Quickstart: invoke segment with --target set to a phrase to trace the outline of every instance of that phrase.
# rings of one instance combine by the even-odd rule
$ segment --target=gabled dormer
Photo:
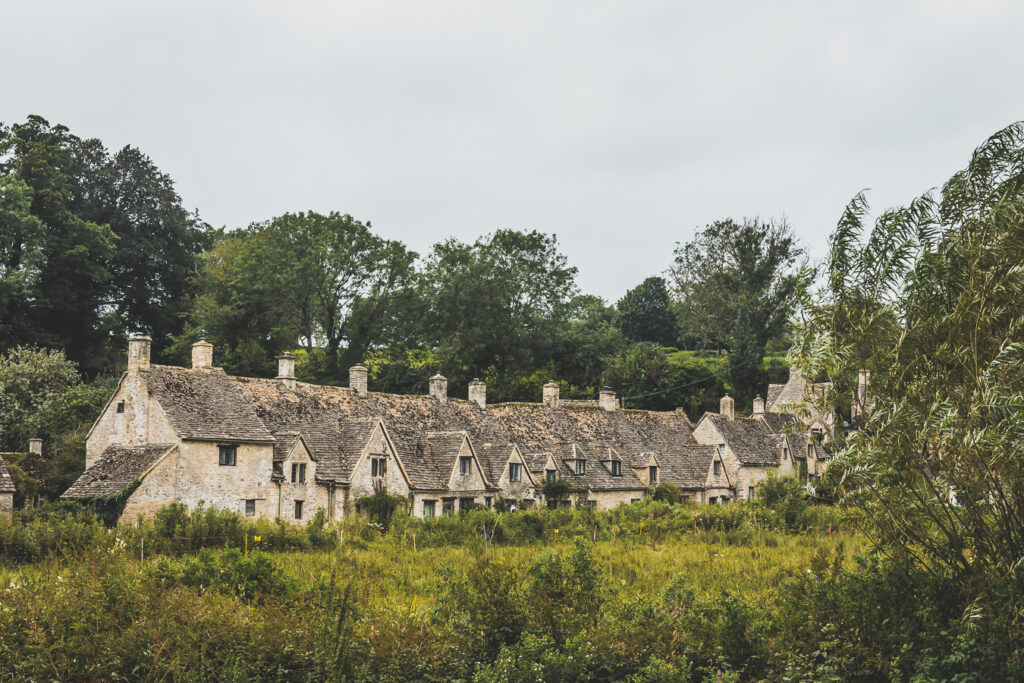
[[[622,459],[618,451],[614,448],[609,446],[605,451],[601,462],[610,475],[617,478],[623,476],[623,464]]]

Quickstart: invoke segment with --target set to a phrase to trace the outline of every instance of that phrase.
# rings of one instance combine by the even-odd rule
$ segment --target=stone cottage
[[[13,514],[13,498],[15,490],[14,484],[6,466],[4,458],[4,454],[0,453],[0,515],[5,515],[9,517]]]
[[[195,344],[189,369],[150,363],[150,339],[136,336],[129,341],[128,369],[86,439],[86,470],[62,497],[85,500],[129,491],[122,521],[150,515],[171,502],[229,508],[247,516],[280,518],[301,524],[321,509],[330,521],[360,511],[361,500],[381,490],[404,498],[412,515],[428,518],[479,505],[525,508],[541,505],[578,505],[606,509],[643,498],[652,486],[671,481],[695,502],[728,502],[754,477],[742,473],[736,463],[779,467],[782,449],[777,438],[753,444],[756,454],[739,446],[732,431],[702,437],[682,410],[664,412],[622,410],[613,392],[604,390],[597,401],[560,401],[558,384],[545,384],[540,403],[487,404],[486,385],[478,380],[470,383],[466,400],[449,396],[447,380],[438,374],[430,379],[428,395],[403,396],[370,391],[366,367],[351,367],[349,387],[321,386],[296,381],[294,356],[281,356],[276,379],[233,377],[213,365],[213,347],[204,340]],[[545,482],[563,479],[569,494],[559,500],[545,500]],[[728,444],[724,461],[718,441]]]

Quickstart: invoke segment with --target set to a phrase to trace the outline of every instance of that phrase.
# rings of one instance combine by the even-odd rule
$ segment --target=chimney
[[[544,405],[553,408],[557,408],[559,400],[559,385],[553,381],[550,381],[543,385],[542,401]]]
[[[192,369],[207,369],[212,368],[213,349],[213,345],[203,339],[192,345]]]
[[[734,399],[727,394],[720,400],[720,414],[731,420],[735,418],[734,407]]]
[[[801,378],[801,371],[795,364],[790,366],[789,371],[789,380],[792,381],[797,378]]]
[[[752,412],[754,415],[763,414],[765,411],[765,407],[764,400],[758,394],[753,401],[753,405]]]
[[[599,393],[599,405],[602,410],[609,411],[615,411],[618,407],[618,403],[615,392],[609,387],[604,387]]]
[[[368,372],[367,368],[361,365],[356,365],[349,368],[349,385],[355,394],[365,396],[368,392]]]
[[[296,357],[290,354],[285,354],[277,357],[278,363],[278,374],[276,379],[282,380],[282,383],[290,390],[294,390],[296,385],[295,368]]]
[[[40,456],[42,455],[42,439],[38,438],[30,438],[29,441],[29,453]]]
[[[128,342],[128,370],[149,370],[150,364],[151,338],[147,336],[131,336]]]
[[[477,403],[481,409],[486,409],[486,383],[476,378],[468,384],[468,401]]]
[[[851,406],[851,418],[855,421],[862,419],[866,416],[867,404],[867,392],[870,379],[870,371],[866,370],[860,370],[858,376],[858,384],[853,396],[853,400]]]
[[[439,374],[436,374],[429,379],[429,394],[443,404],[447,402],[447,379],[443,376]]]

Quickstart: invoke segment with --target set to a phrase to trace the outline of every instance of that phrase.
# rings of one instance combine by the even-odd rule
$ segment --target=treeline
[[[485,379],[492,400],[537,400],[542,383],[556,378],[566,396],[589,397],[608,384],[632,407],[671,408],[682,406],[697,416],[729,388],[744,406],[768,382],[767,370],[784,375],[784,368],[764,363],[767,352],[785,353],[788,323],[801,277],[803,252],[786,223],[724,220],[708,225],[690,242],[679,246],[663,273],[648,278],[613,303],[579,292],[577,273],[552,236],[529,230],[494,230],[470,243],[447,238],[422,255],[376,233],[370,222],[341,213],[289,213],[247,226],[215,229],[184,208],[171,180],[141,150],[128,146],[113,154],[99,140],[80,138],[65,127],[32,115],[25,122],[0,126],[0,353],[22,346],[63,350],[87,379],[120,371],[127,333],[149,333],[157,361],[186,363],[191,343],[203,337],[215,344],[217,363],[232,373],[273,376],[277,354],[299,351],[299,378],[322,383],[345,383],[349,365],[368,364],[375,388],[397,392],[425,392],[427,377],[441,371],[457,386],[475,378]],[[716,362],[679,350],[706,351]]]

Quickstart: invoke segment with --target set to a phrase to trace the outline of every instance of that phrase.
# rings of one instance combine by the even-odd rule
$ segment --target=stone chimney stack
[[[468,384],[468,401],[477,403],[481,409],[486,409],[486,383],[476,378]]]
[[[735,419],[734,399],[727,394],[720,400],[720,414],[731,420]]]
[[[615,392],[609,387],[604,387],[599,393],[599,405],[602,410],[609,411],[615,411],[618,407],[618,403]]]
[[[42,455],[42,439],[38,438],[30,438],[29,441],[29,453],[40,456]]]
[[[290,390],[294,390],[296,385],[295,369],[296,357],[290,354],[285,354],[277,357],[278,363],[278,374],[276,379],[281,380],[284,385]]]
[[[789,369],[789,380],[792,381],[797,378],[801,378],[801,371],[796,365],[792,365]]]
[[[758,394],[753,401],[753,405],[752,412],[754,415],[763,414],[765,411],[765,407],[764,400]]]
[[[542,401],[544,405],[553,408],[557,408],[559,401],[559,386],[555,381],[550,381],[543,385]]]
[[[361,365],[356,365],[349,368],[349,385],[356,395],[365,396],[368,392],[368,372],[367,368]]]
[[[209,369],[213,367],[213,345],[204,339],[197,342],[192,345],[192,369]]]
[[[866,370],[860,370],[858,376],[858,383],[853,396],[853,400],[851,404],[851,418],[855,421],[862,419],[866,417],[867,403],[867,394],[870,377],[870,371]]]
[[[147,336],[137,336],[129,337],[128,348],[128,370],[148,370],[150,366],[151,338]]]
[[[443,376],[439,374],[436,374],[429,379],[429,394],[443,404],[447,402],[447,379]]]

